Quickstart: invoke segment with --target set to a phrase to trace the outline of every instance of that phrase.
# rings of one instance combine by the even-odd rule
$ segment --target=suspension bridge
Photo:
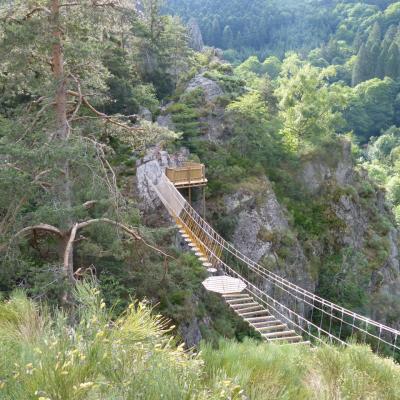
[[[324,299],[296,285],[253,261],[220,236],[194,209],[164,173],[152,185],[159,198],[175,221],[183,238],[188,244],[205,268],[221,276],[236,278],[234,281],[242,283],[237,287],[227,278],[225,290],[220,291],[224,300],[235,313],[242,318],[261,335],[264,340],[277,343],[308,344],[328,343],[347,346],[349,337],[354,342],[369,344],[377,352],[400,359],[400,331],[361,315]]]

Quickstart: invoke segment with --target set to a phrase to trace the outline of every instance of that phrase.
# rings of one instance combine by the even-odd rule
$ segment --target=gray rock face
[[[189,21],[187,26],[189,38],[189,47],[196,51],[200,52],[204,49],[204,44],[201,32],[198,24],[196,19],[192,17]]]
[[[145,157],[137,162],[136,175],[136,186],[138,195],[142,200],[142,208],[151,211],[157,208],[161,205],[157,195],[154,191],[151,182],[155,183],[164,172],[165,168],[169,166],[171,167],[180,165],[187,160],[188,154],[189,154],[187,150],[182,148],[181,151],[173,155],[168,154],[167,152],[156,147],[149,150]]]
[[[144,107],[140,107],[139,114],[140,117],[145,120],[148,121],[152,122],[152,114],[150,110]]]
[[[365,233],[369,225],[369,219],[368,212],[351,198],[350,196],[345,195],[341,195],[337,203],[332,204],[332,207],[336,215],[344,224],[343,230],[339,233],[340,235],[339,241],[345,246],[350,246],[355,249],[362,249],[365,241]]]
[[[330,183],[340,189],[352,187],[353,194],[343,194],[329,201],[329,205],[337,218],[341,221],[341,228],[331,234],[336,235],[336,244],[344,249],[365,254],[372,251],[368,242],[373,234],[388,245],[388,256],[380,266],[375,266],[368,278],[368,271],[361,271],[361,274],[366,274],[368,282],[365,288],[370,299],[369,313],[373,319],[392,325],[396,324],[393,319],[398,320],[400,313],[400,304],[397,299],[400,294],[400,274],[399,249],[400,237],[399,232],[394,225],[386,235],[382,237],[382,233],[376,234],[374,226],[374,222],[384,216],[389,222],[392,218],[391,213],[387,206],[384,192],[371,183],[372,191],[368,194],[366,199],[359,199],[363,195],[359,191],[363,184],[370,182],[368,175],[365,171],[355,171],[352,160],[350,143],[343,142],[340,156],[337,163],[333,165],[329,165],[320,160],[308,161],[300,175],[300,179],[305,189],[315,196],[327,189]],[[347,274],[357,270],[359,266],[354,264],[350,259],[347,263],[344,259],[341,273]],[[316,251],[320,254],[325,250],[322,246]],[[396,326],[400,327],[400,320]]]
[[[214,81],[203,76],[203,74],[199,74],[190,81],[185,92],[188,93],[198,88],[202,88],[204,92],[204,97],[208,104],[208,110],[207,115],[200,116],[199,120],[203,129],[204,136],[203,137],[204,140],[215,141],[219,140],[226,133],[227,127],[225,119],[225,112],[224,108],[218,105],[213,101],[224,93],[219,85]]]
[[[300,178],[304,186],[304,188],[313,194],[315,194],[329,181],[335,181],[337,185],[342,186],[349,184],[352,184],[354,175],[354,167],[351,156],[351,144],[346,141],[342,142],[341,155],[339,162],[332,166],[328,165],[325,160],[313,160],[306,163],[301,171]]]
[[[237,222],[232,239],[233,243],[238,250],[256,262],[270,264],[276,268],[278,256],[274,247],[274,242],[289,233],[289,225],[284,208],[279,204],[268,180],[265,178],[259,185],[257,190],[263,189],[256,193],[250,190],[242,189],[231,195],[225,196],[224,201],[227,213],[237,217]],[[315,281],[312,277],[308,268],[306,258],[300,245],[296,238],[292,237],[290,245],[290,257],[280,260],[279,269],[276,273],[311,291],[315,290]]]
[[[200,87],[204,90],[205,97],[206,101],[211,101],[223,94],[223,91],[219,85],[214,81],[210,79],[205,77],[201,74],[195,76],[189,83],[187,87],[186,92],[192,91]]]
[[[179,332],[183,339],[187,347],[190,348],[198,345],[202,339],[202,337],[199,325],[197,318],[193,318],[193,319],[186,323],[180,324],[179,328]]]
[[[163,127],[167,128],[171,130],[175,130],[175,126],[172,120],[172,116],[171,114],[167,114],[165,115],[159,115],[157,118],[156,122],[162,127]]]

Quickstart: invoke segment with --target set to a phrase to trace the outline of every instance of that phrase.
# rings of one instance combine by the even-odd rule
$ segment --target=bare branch
[[[77,232],[79,228],[79,224],[77,223],[72,227],[69,239],[65,248],[64,255],[63,264],[65,275],[69,278],[71,282],[74,282],[75,280],[73,273],[73,246],[76,235]]]
[[[79,3],[67,3],[63,4],[59,4],[61,5],[58,7],[62,8],[60,7],[65,7],[78,6],[82,4]]]
[[[148,243],[139,235],[137,231],[132,228],[117,221],[106,218],[97,218],[99,219],[94,219],[79,223],[78,226],[78,230],[86,227],[94,223],[101,223],[101,222],[110,224],[118,227],[127,233],[135,239],[141,241],[144,245],[161,254],[165,257],[168,258],[174,259],[172,256],[164,252],[158,248]]]
[[[57,236],[62,237],[63,235],[61,231],[57,228],[51,225],[45,224],[39,224],[37,225],[29,226],[24,228],[15,234],[14,237],[15,238],[17,237],[33,231],[38,230],[57,235]]]
[[[88,201],[81,205],[86,209],[90,209],[93,208],[94,205],[98,203],[99,202],[95,200],[92,200]]]
[[[51,11],[47,8],[43,6],[42,6],[32,9],[23,19],[23,20],[27,20],[29,19],[35,14],[39,12],[44,12],[48,14],[49,16],[51,13]]]
[[[130,235],[136,240],[142,240],[142,239],[136,231],[121,223],[107,218],[96,218],[98,219],[94,219],[82,222],[76,225],[78,230],[86,227],[94,223],[99,223],[101,222],[110,224],[118,227]]]
[[[79,97],[78,103],[69,120],[70,121],[74,120],[82,104],[83,98],[81,89],[81,85],[79,79],[72,74],[69,75],[74,79],[74,80],[76,83],[78,91]]]
[[[80,98],[85,105],[95,114],[102,119],[107,123],[111,123],[122,128],[131,132],[139,132],[144,130],[140,127],[134,126],[130,126],[126,124],[120,122],[111,116],[108,115],[99,111],[93,106],[88,101],[85,96],[84,96],[78,92],[68,90],[67,93],[68,94],[75,97]]]

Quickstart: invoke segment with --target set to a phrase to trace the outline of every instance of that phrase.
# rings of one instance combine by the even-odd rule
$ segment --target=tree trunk
[[[60,0],[51,0],[51,17],[53,29],[53,35],[54,41],[52,51],[52,58],[53,72],[57,85],[55,101],[56,123],[56,134],[59,139],[66,140],[68,136],[67,105],[67,100],[66,85],[64,73],[64,61],[62,43],[62,32],[60,24]]]
[[[63,145],[67,144],[69,136],[69,129],[67,115],[67,92],[65,75],[64,70],[64,58],[62,40],[62,33],[60,13],[60,0],[51,0],[50,4],[53,40],[52,51],[52,60],[53,72],[56,85],[55,102],[55,117],[56,121],[55,132],[55,138]],[[68,214],[72,206],[72,198],[70,172],[70,164],[68,159],[60,161],[60,166],[62,173],[60,178],[59,193],[62,203],[62,207],[66,210]],[[64,265],[64,273],[66,281],[73,285],[73,255],[69,254],[68,263]],[[66,226],[71,226],[72,222],[70,219],[66,221]]]

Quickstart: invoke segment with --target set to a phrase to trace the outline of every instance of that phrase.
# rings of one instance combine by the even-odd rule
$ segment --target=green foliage
[[[220,341],[218,349],[214,349],[209,346],[203,346],[202,350],[206,368],[210,373],[214,370],[223,370],[230,376],[236,376],[237,381],[242,387],[245,394],[252,400],[259,400],[269,398],[279,400],[298,400],[346,398],[350,399],[365,398],[384,400],[396,399],[400,394],[400,388],[399,384],[400,372],[399,366],[390,360],[377,357],[365,346],[358,346],[352,345],[345,348],[338,348],[327,345],[311,349],[307,346],[302,346],[266,344],[258,344],[250,341],[240,344],[228,341]]]
[[[292,55],[284,61],[281,74],[278,81],[279,85],[275,92],[279,100],[279,116],[282,121],[281,133],[288,148],[294,151],[307,144],[315,144],[334,134],[343,123],[340,112],[345,104],[345,99],[339,87],[334,86],[330,87],[326,82],[326,78],[335,73],[334,69],[321,70],[301,61],[296,55]]]
[[[18,400],[35,399],[59,399],[68,400],[129,398],[134,399],[160,399],[160,392],[165,399],[222,399],[221,391],[235,399],[239,389],[229,382],[223,382],[224,376],[217,371],[212,375],[205,377],[201,359],[185,352],[182,346],[175,346],[175,340],[169,334],[171,328],[166,320],[159,315],[155,316],[146,304],[134,302],[116,319],[112,319],[110,310],[106,308],[98,290],[87,284],[78,284],[75,295],[78,306],[75,312],[75,323],[70,325],[66,314],[56,310],[52,316],[45,307],[40,308],[21,293],[15,293],[9,301],[0,304],[0,395],[2,399]]]
[[[187,21],[192,17],[196,18],[200,26],[206,44],[227,49],[232,48],[236,50],[234,58],[243,60],[256,53],[262,58],[271,53],[281,56],[287,51],[293,49],[311,49],[329,37],[329,35],[336,25],[336,20],[332,14],[333,9],[332,5],[313,0],[303,3],[291,0],[279,1],[269,1],[255,0],[250,3],[242,0],[224,0],[220,1],[210,0],[204,1],[197,0],[191,1],[189,7],[186,0],[167,0],[165,11],[180,15]]]
[[[380,136],[371,138],[367,149],[364,166],[368,171],[370,175],[374,180],[385,188],[387,192],[387,199],[391,202],[397,221],[399,221],[397,209],[400,204],[400,181],[399,177],[400,167],[398,155],[400,151],[400,130],[394,126],[392,126]]]
[[[362,83],[355,87],[349,94],[348,103],[344,111],[344,116],[347,122],[347,127],[355,132],[362,140],[366,140],[371,136],[378,136],[381,131],[390,127],[394,121],[395,113],[394,102],[399,89],[398,84],[390,78],[386,77],[383,81],[376,78]]]
[[[244,89],[245,81],[238,76],[226,75],[218,71],[209,71],[204,74],[204,77],[214,80],[220,85],[224,92],[229,93],[230,97],[234,98],[239,95],[243,93]]]
[[[138,18],[135,22],[133,30],[140,39],[138,45],[135,49],[135,58],[141,78],[146,82],[152,83],[156,89],[157,94],[159,98],[163,98],[171,94],[178,85],[182,72],[192,67],[191,52],[188,47],[188,39],[186,30],[181,23],[180,18],[169,16],[162,16],[160,12],[162,2],[159,0],[145,0],[143,3],[143,18]]]

